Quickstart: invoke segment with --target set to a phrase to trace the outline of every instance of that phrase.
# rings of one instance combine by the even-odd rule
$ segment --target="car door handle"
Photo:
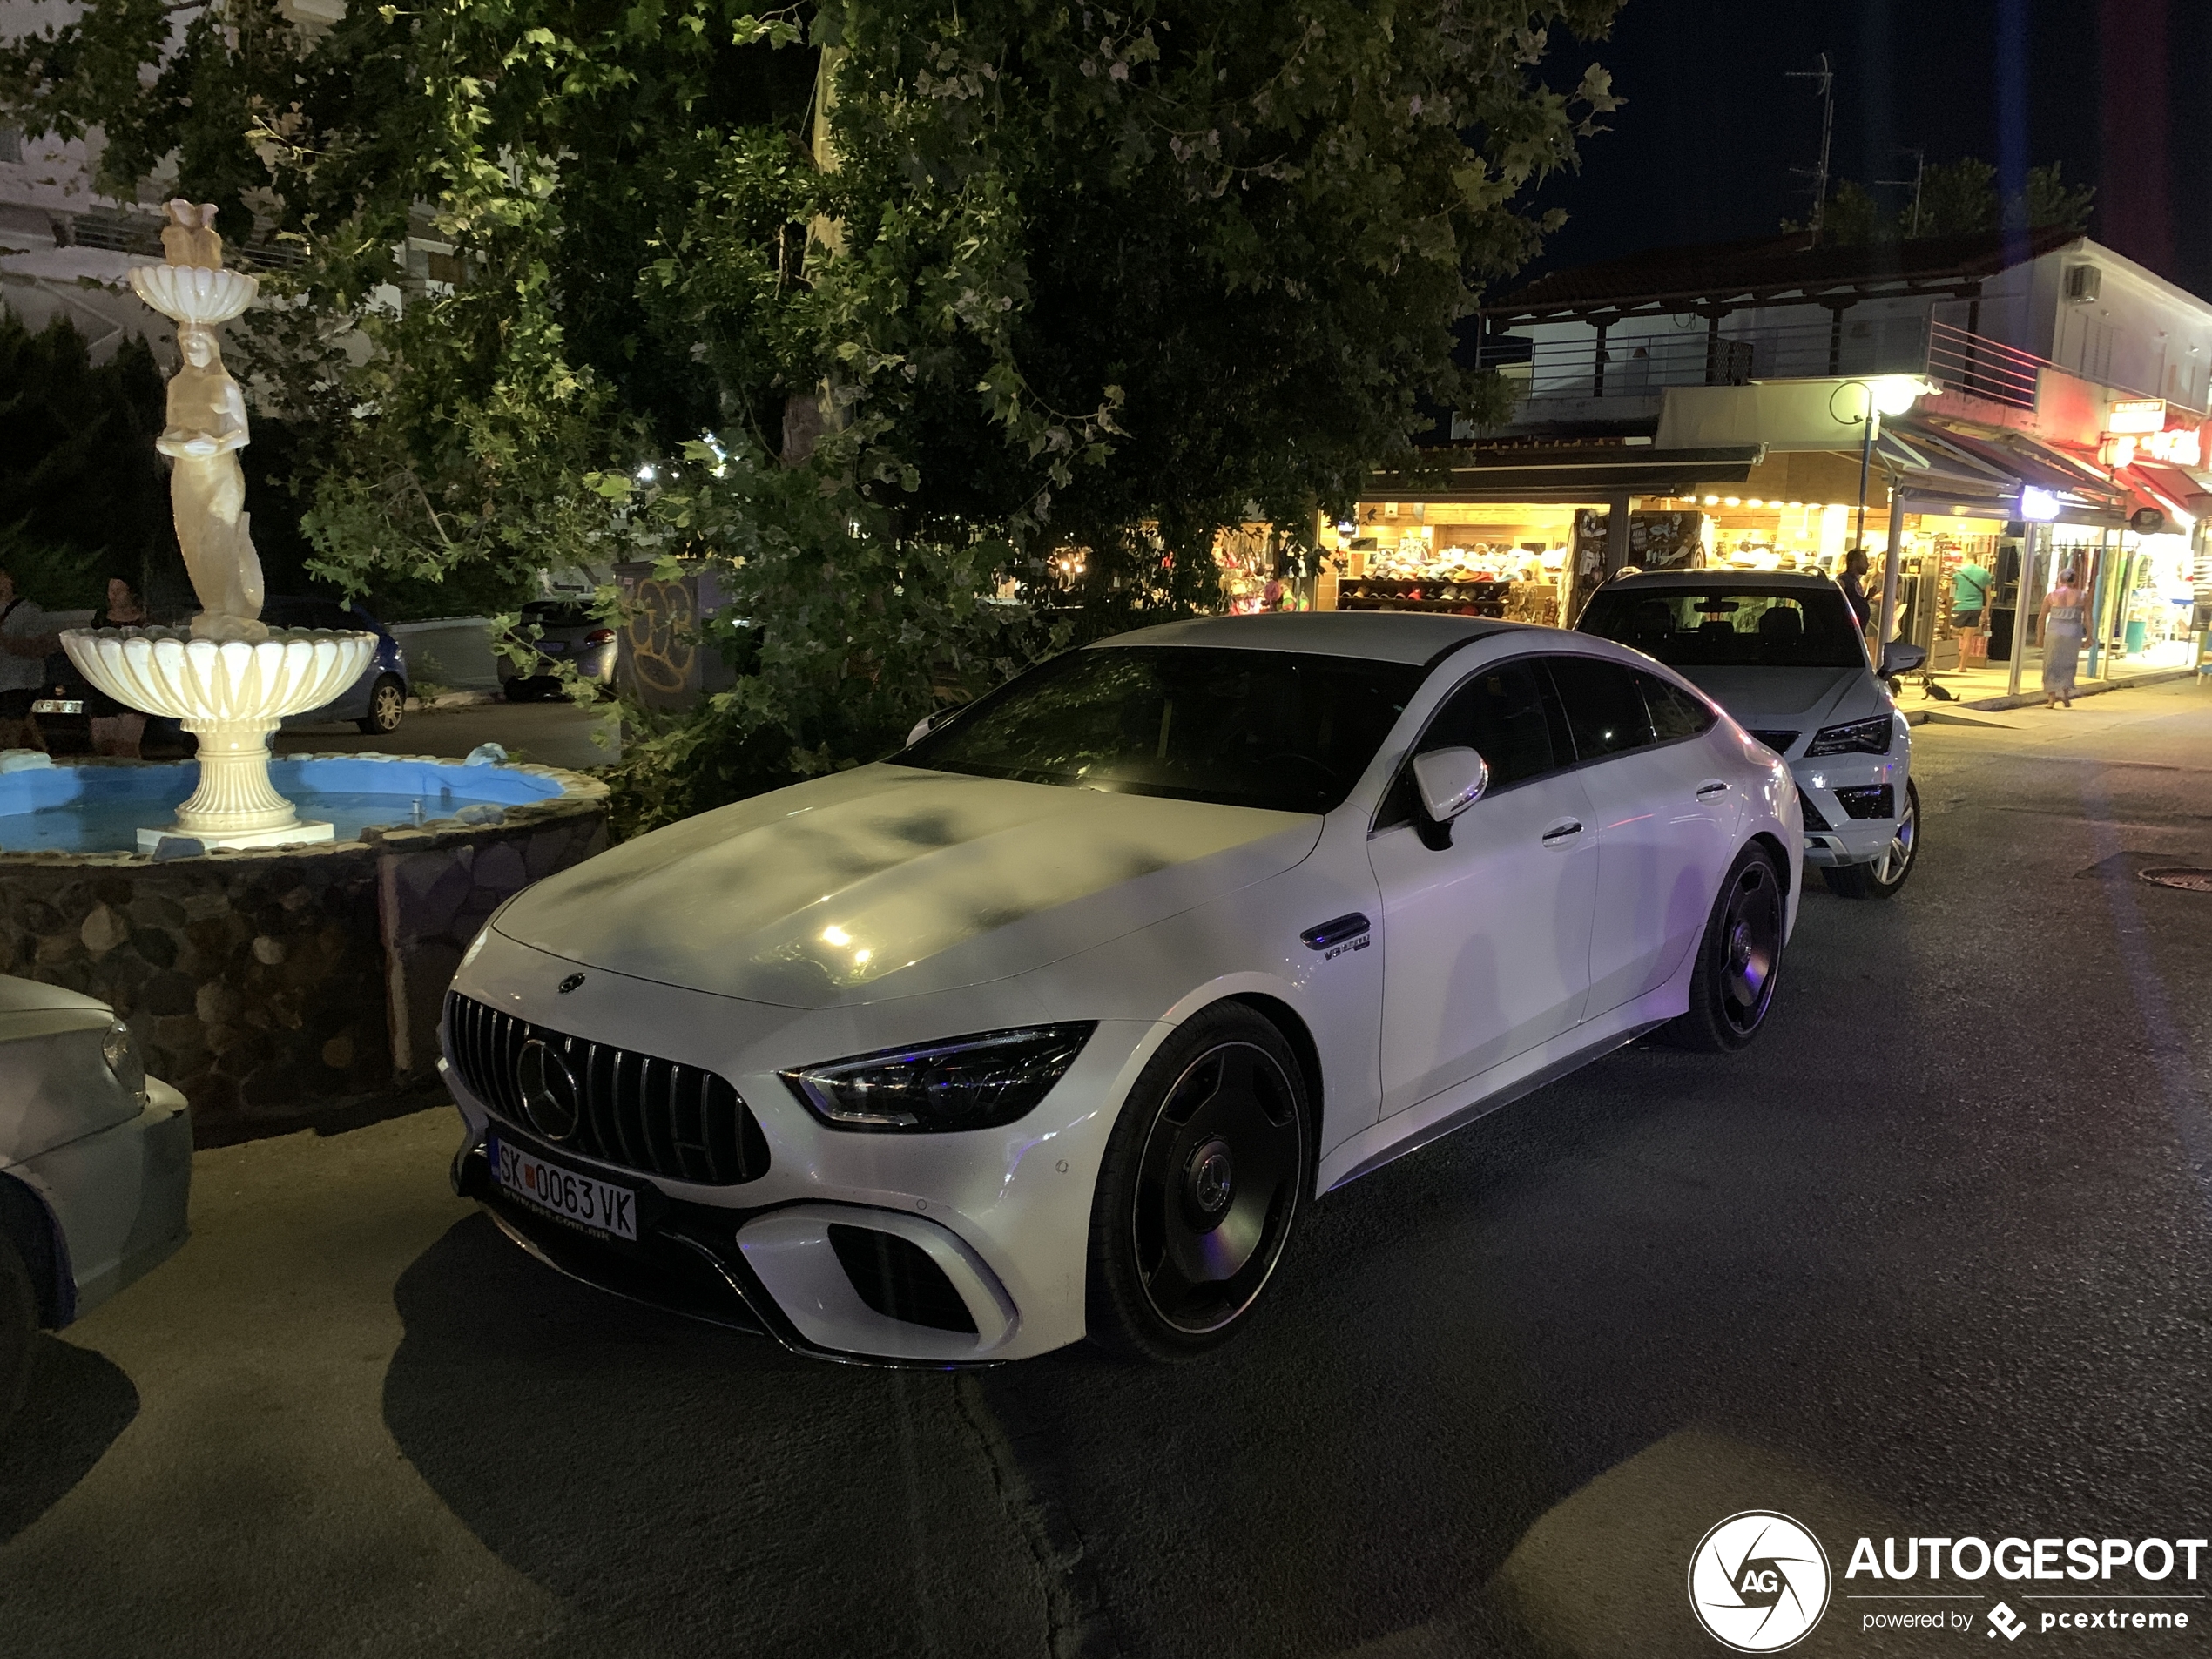
[[[1541,839],[1545,846],[1560,845],[1582,833],[1583,826],[1580,820],[1570,819],[1561,821],[1545,832]]]
[[[1695,792],[1697,799],[1705,799],[1727,792],[1730,786],[1725,782],[1715,780],[1707,782],[1700,786]]]

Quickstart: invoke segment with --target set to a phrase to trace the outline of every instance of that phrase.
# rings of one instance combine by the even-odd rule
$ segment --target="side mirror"
[[[928,733],[936,718],[934,713],[922,717],[910,730],[906,739],[906,746],[910,747]]]
[[[1883,652],[1879,671],[1885,678],[1910,673],[1920,668],[1926,661],[1928,653],[1925,648],[1908,643],[1892,641]]]
[[[1473,748],[1454,745],[1417,755],[1412,766],[1417,790],[1429,818],[1439,825],[1449,823],[1480,799],[1488,786],[1489,770],[1482,756]]]

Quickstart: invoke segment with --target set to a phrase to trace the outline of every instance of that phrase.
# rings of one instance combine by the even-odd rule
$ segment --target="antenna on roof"
[[[1915,173],[1912,179],[1879,179],[1873,181],[1879,185],[1900,187],[1909,185],[1913,192],[1905,239],[1917,239],[1919,233],[1925,167],[1925,149],[1900,149],[1897,154],[1912,156],[1915,161]]]
[[[1809,246],[1817,246],[1823,226],[1830,165],[1834,100],[1832,68],[1827,52],[1818,55],[1817,70],[1806,71],[1785,71],[1785,78],[1815,80],[1824,105],[1822,131],[1817,162],[1812,172],[1812,207],[1808,225]],[[1806,169],[1792,168],[1791,172],[1804,177]]]

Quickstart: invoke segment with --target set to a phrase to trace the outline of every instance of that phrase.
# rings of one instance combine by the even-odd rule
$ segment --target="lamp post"
[[[1921,397],[1939,389],[1932,382],[1917,375],[1885,375],[1844,383],[1860,387],[1865,396],[1858,419],[1862,428],[1861,471],[1853,543],[1863,553],[1865,510],[1871,479],[1871,451],[1884,415],[1898,416],[1907,413]],[[1894,630],[1901,567],[1902,515],[1892,489],[1877,652],[1878,659]]]

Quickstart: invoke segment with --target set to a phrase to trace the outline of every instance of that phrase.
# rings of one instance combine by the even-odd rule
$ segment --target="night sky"
[[[1862,180],[1910,178],[1916,147],[1933,164],[1976,154],[2015,178],[2029,166],[2061,162],[2067,182],[2098,186],[2091,235],[2199,293],[2212,297],[2212,4],[2203,0],[1626,0],[1608,42],[1554,42],[1552,82],[1570,85],[1592,59],[1608,65],[1629,105],[1608,119],[1612,131],[1585,141],[1581,172],[1550,181],[1539,200],[1567,209],[1571,219],[1524,276],[1654,247],[1764,235],[1810,209],[1809,181],[1790,169],[1811,166],[1818,150],[1821,105],[1812,82],[1785,79],[1827,52],[1837,76],[1831,172]]]

